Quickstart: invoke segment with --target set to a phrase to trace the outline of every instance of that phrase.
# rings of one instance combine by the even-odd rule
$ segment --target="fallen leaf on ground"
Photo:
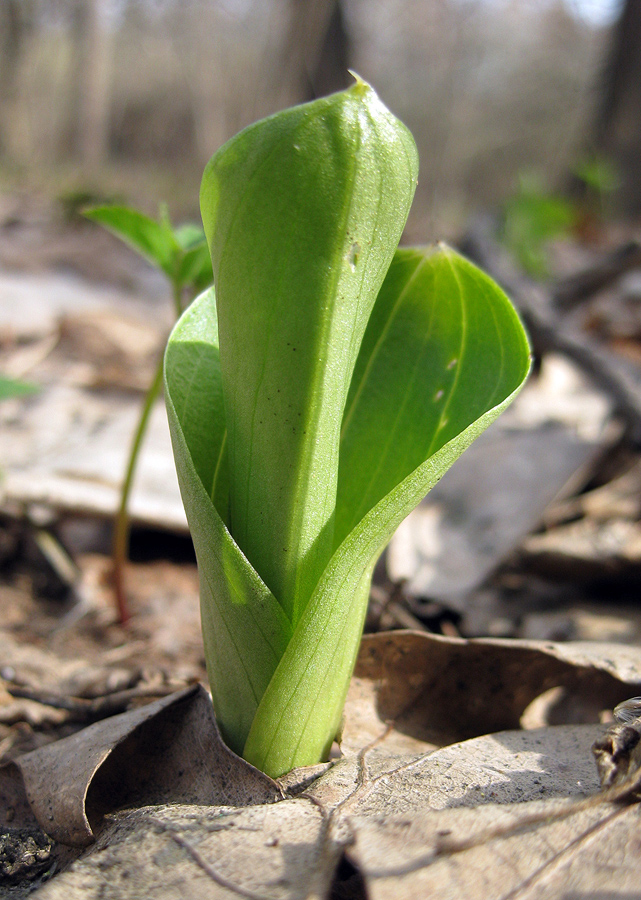
[[[79,844],[97,839],[75,862],[35,891],[39,900],[91,900],[111,896],[126,900],[147,896],[160,900],[238,898],[282,900],[329,897],[404,900],[408,897],[584,897],[596,890],[635,891],[641,874],[639,814],[633,795],[601,793],[590,747],[606,732],[598,715],[640,690],[641,651],[628,647],[439,638],[425,634],[396,632],[365,637],[347,705],[342,757],[327,764],[291,773],[276,784],[227,750],[219,739],[208,698],[203,689],[191,689],[91,727],[73,737],[17,760],[38,820],[52,836]],[[569,724],[518,731],[519,721],[536,698],[562,690],[565,703],[551,706],[551,714],[564,710]],[[16,785],[16,767],[3,771]]]
[[[24,782],[26,796],[42,829],[61,844],[84,847],[95,839],[94,830],[104,813],[125,805],[144,805],[169,801],[205,805],[245,806],[275,801],[282,796],[276,784],[233,754],[221,740],[207,693],[199,686],[194,686],[142,707],[99,722],[69,737],[22,756],[1,771],[19,770]]]
[[[635,647],[593,643],[559,643],[519,640],[450,638],[423,633],[398,631],[364,636],[348,698],[341,746],[344,753],[357,752],[368,742],[380,738],[388,721],[394,724],[379,744],[397,752],[419,752],[495,731],[518,729],[529,706],[539,697],[555,688],[561,689],[545,724],[598,723],[602,714],[641,689],[641,651]]]

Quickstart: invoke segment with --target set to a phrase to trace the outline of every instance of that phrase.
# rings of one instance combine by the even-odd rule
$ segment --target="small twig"
[[[641,266],[641,244],[637,241],[631,241],[604,256],[594,265],[576,274],[559,281],[552,291],[553,302],[561,309],[568,309],[577,305],[586,300],[615,281],[623,274],[633,269]]]
[[[69,713],[68,721],[90,723],[126,711],[133,700],[144,698],[153,699],[166,696],[176,690],[176,686],[158,687],[138,687],[127,689],[92,699],[78,698],[41,691],[25,686],[13,684],[9,682],[4,685],[6,692],[16,698],[30,700],[55,709],[63,710]]]
[[[382,621],[386,616],[392,621],[388,624],[399,626],[405,629],[423,631],[427,630],[425,626],[404,604],[403,582],[399,582],[392,585],[391,592],[376,584],[372,585],[370,593],[371,603],[377,605],[376,618],[376,628],[380,629]]]
[[[519,275],[507,256],[493,239],[489,225],[480,220],[469,231],[462,243],[462,250],[497,280],[511,297],[525,321],[535,346],[540,352],[557,351],[573,359],[594,382],[608,393],[614,402],[616,410],[628,424],[632,440],[641,444],[641,379],[637,370],[586,335],[563,320],[553,308],[550,295],[545,288]]]
[[[80,580],[80,572],[77,565],[54,534],[47,530],[36,526],[34,530],[34,540],[40,551],[62,582],[70,589],[76,588]]]

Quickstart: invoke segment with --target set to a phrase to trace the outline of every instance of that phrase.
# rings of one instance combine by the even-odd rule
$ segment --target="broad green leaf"
[[[281,113],[246,129],[225,145],[206,166],[201,193],[201,209],[215,273],[220,335],[220,355],[228,435],[231,533],[293,622],[297,622],[332,553],[341,421],[353,367],[372,308],[404,226],[416,184],[417,160],[415,145],[407,129],[390,114],[369,86],[359,81],[350,90]]]
[[[344,536],[328,565],[257,710],[243,755],[268,774],[276,775],[321,758],[335,734],[355,658],[367,603],[369,580],[375,561],[398,525],[477,436],[503,411],[523,384],[529,370],[529,350],[525,333],[508,299],[489,278],[453,251],[444,248],[434,251],[398,250],[378,299],[357,362],[346,412],[340,462],[337,534]]]
[[[517,378],[524,378],[528,367],[526,338],[515,311],[505,296],[497,300],[498,287],[488,276],[450,248],[443,245],[422,249],[402,248],[397,251],[374,308],[355,368],[342,425],[335,541],[337,546],[376,503],[426,460],[475,420],[514,391]]]
[[[39,390],[38,386],[30,383],[0,375],[0,401],[2,400],[29,395],[35,393]]]
[[[108,205],[86,209],[83,215],[103,226],[172,278],[176,253],[180,248],[171,230],[162,222],[158,222],[138,211],[124,206]]]
[[[205,649],[215,710],[224,736],[230,747],[241,753],[257,706],[289,641],[292,627],[279,604],[248,562],[231,536],[211,498],[213,492],[221,509],[225,507],[224,458],[225,424],[222,408],[214,295],[212,289],[196,300],[180,319],[170,337],[165,358],[165,384],[166,402],[180,487],[197,556],[201,586],[201,612]]]

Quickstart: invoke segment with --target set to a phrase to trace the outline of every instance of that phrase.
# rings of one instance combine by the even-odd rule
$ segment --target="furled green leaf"
[[[122,240],[170,277],[173,277],[173,270],[176,251],[181,249],[170,228],[134,209],[123,206],[107,205],[88,208],[84,213],[88,218],[100,224]]]
[[[225,488],[212,489],[215,477],[224,478],[225,429],[213,289],[198,299],[182,317],[169,342],[166,361],[167,402],[180,480],[201,570],[203,630],[217,715],[229,744],[271,775],[322,758],[336,731],[362,629],[373,565],[396,527],[471,442],[505,407],[526,378],[529,362],[527,340],[508,299],[483,273],[449,249],[398,250],[377,300],[354,372],[342,435],[338,524],[345,533],[294,633],[276,601],[239,550],[210,499],[213,491],[222,515],[226,510]],[[348,514],[353,499],[363,493],[358,481],[361,467],[372,476],[362,519],[352,523]]]
[[[213,700],[224,737],[233,750],[241,752],[257,706],[289,641],[291,626],[281,607],[245,558],[228,531],[218,509],[224,514],[226,502],[225,463],[225,423],[222,402],[214,295],[212,289],[195,301],[183,315],[172,333],[165,356],[165,385],[166,402],[179,481],[198,561],[201,586],[201,612],[206,656],[209,661],[215,660],[215,670],[210,672]],[[214,495],[218,508],[211,501]]]
[[[326,569],[259,706],[243,754],[250,761],[273,776],[321,758],[336,733],[366,611],[369,580],[375,561],[398,525],[477,436],[503,411],[523,384],[529,369],[529,348],[523,328],[507,297],[487,276],[449,248],[398,251],[377,300],[356,365],[345,415],[340,458],[337,534],[342,540]]]
[[[341,419],[353,367],[369,315],[403,229],[416,184],[418,156],[408,130],[390,114],[370,87],[359,81],[349,90],[281,113],[244,130],[219,150],[206,168],[201,193],[201,208],[214,266],[219,321],[221,365],[229,441],[230,522],[233,536],[293,621],[297,621],[332,553]]]

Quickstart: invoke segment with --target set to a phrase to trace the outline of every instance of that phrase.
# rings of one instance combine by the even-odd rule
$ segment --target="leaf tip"
[[[349,74],[355,79],[355,83],[351,89],[355,92],[361,95],[365,95],[368,92],[374,92],[374,91],[370,84],[364,80],[361,76],[352,69],[348,69]]]

